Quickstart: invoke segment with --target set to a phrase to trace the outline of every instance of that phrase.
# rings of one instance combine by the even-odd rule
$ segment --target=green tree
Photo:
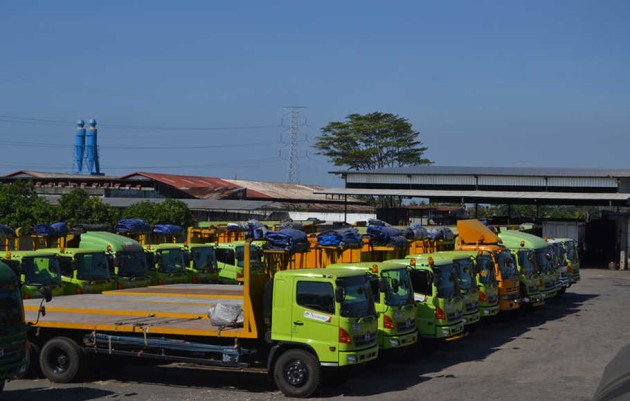
[[[123,218],[138,218],[143,219],[150,224],[174,224],[186,227],[193,225],[194,221],[193,214],[185,203],[181,201],[167,198],[164,202],[158,202],[142,201],[131,205],[123,211]]]
[[[379,112],[364,114],[349,114],[344,122],[332,122],[321,129],[322,135],[318,137],[314,147],[318,150],[317,154],[326,156],[337,166],[346,166],[354,170],[360,170],[428,164],[433,163],[422,156],[427,149],[418,138],[420,133],[414,130],[408,120],[397,115]]]
[[[113,207],[102,202],[99,198],[91,197],[81,188],[75,188],[72,192],[62,195],[59,200],[57,210],[58,220],[67,222],[71,226],[78,223],[101,224],[106,224],[111,227],[115,224],[119,217],[119,212]]]
[[[15,228],[22,227],[26,228],[27,232],[38,223],[52,223],[55,218],[54,208],[43,198],[38,196],[31,181],[19,180],[7,185],[0,185],[0,222]]]

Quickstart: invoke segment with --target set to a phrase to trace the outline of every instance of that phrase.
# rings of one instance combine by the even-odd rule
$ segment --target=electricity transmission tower
[[[300,127],[306,126],[306,117],[301,117],[300,110],[306,108],[303,106],[284,107],[284,114],[282,122],[282,126],[285,127],[285,133],[287,133],[289,138],[289,153],[286,183],[295,184],[299,182],[298,144],[298,140],[300,133]],[[285,123],[285,120],[288,124],[288,127]]]

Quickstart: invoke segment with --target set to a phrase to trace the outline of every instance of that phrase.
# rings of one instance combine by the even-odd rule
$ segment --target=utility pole
[[[284,115],[282,121],[282,125],[289,138],[289,153],[286,183],[295,184],[299,182],[298,144],[298,140],[300,132],[300,127],[306,126],[306,117],[302,117],[300,114],[300,110],[306,108],[303,106],[292,106],[284,108]]]

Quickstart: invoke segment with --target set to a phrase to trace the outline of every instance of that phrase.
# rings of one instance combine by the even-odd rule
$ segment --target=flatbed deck
[[[79,329],[100,332],[135,333],[150,334],[222,337],[250,337],[244,327],[225,327],[212,325],[208,314],[209,308],[217,304],[243,305],[243,286],[206,284],[177,284],[170,285],[108,291],[102,294],[86,294],[55,297],[46,307],[46,316],[41,316],[37,326],[66,329]],[[40,303],[38,299],[24,300],[27,322],[35,322]]]

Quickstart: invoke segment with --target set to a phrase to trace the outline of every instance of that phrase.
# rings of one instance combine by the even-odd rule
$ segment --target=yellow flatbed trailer
[[[37,323],[37,327],[89,330],[97,332],[138,333],[210,337],[224,337],[253,338],[251,331],[241,327],[213,326],[208,315],[209,309],[218,304],[243,306],[244,286],[232,285],[200,284],[176,284],[170,285],[107,291],[101,294],[85,294],[54,298],[52,302],[46,306],[46,316]],[[25,300],[26,322],[36,322],[39,308],[39,300]]]

